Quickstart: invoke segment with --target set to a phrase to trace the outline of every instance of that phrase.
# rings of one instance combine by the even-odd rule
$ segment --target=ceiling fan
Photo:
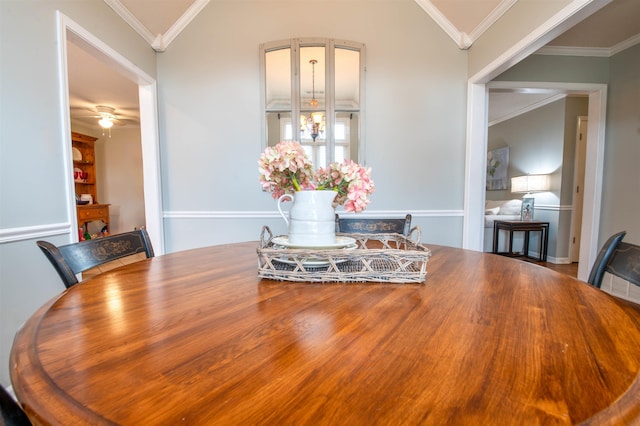
[[[139,124],[139,119],[136,117],[117,114],[115,108],[109,106],[99,105],[94,108],[96,109],[76,108],[71,108],[71,118],[95,118],[102,129],[109,129],[115,125]]]

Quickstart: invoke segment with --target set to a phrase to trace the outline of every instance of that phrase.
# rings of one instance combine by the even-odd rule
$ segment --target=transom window
[[[362,143],[361,130],[364,63],[364,44],[326,39],[292,39],[262,44],[260,54],[263,83],[264,116],[263,135],[264,146],[273,146],[284,140],[300,142],[312,161],[315,168],[325,166],[329,163],[346,159],[358,161]]]

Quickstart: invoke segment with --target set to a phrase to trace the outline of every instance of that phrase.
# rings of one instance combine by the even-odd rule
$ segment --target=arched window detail
[[[310,39],[293,39],[266,43],[260,46],[260,58],[262,81],[262,97],[265,119],[263,123],[263,147],[272,146],[283,140],[299,141],[311,159],[315,168],[325,166],[331,162],[351,159],[358,162],[363,152],[362,123],[363,113],[362,108],[364,72],[364,45],[360,43],[316,38]]]

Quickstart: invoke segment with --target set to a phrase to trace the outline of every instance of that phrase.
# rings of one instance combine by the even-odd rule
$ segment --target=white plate
[[[274,245],[278,245],[287,248],[298,248],[302,249],[306,248],[315,249],[336,249],[345,248],[349,246],[354,245],[357,241],[353,238],[344,236],[336,236],[336,242],[333,244],[325,244],[314,246],[293,244],[289,242],[288,236],[279,236],[275,237],[271,240]]]
[[[314,257],[312,258],[302,259],[301,264],[306,267],[325,267],[330,265],[328,259]],[[282,257],[277,259],[273,259],[286,264],[296,265],[296,261],[289,257]],[[345,250],[353,250],[358,248],[356,243],[350,245],[343,248]],[[334,259],[335,264],[339,264],[348,261],[348,259]]]
[[[72,148],[73,156],[73,161],[82,161],[82,155],[79,149],[78,149],[74,147]]]
[[[312,260],[302,260],[301,262],[304,267],[325,267],[330,265],[330,262],[328,260],[318,259]],[[273,259],[283,263],[292,265],[296,265],[296,262],[294,260],[286,258]],[[347,261],[349,259],[341,259],[333,261],[337,264],[339,264]]]

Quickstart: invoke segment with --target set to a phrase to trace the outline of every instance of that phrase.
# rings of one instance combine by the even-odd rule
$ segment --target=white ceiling
[[[137,86],[79,47],[70,42],[68,48],[68,60],[70,100],[72,111],[72,122],[94,127],[96,120],[90,111],[100,104],[116,108],[116,115],[139,118]],[[608,56],[640,42],[640,0],[613,0],[611,3],[555,39],[541,50],[554,54],[583,54],[599,56]],[[103,0],[115,11],[157,51],[162,52],[173,40],[211,0]],[[422,9],[433,18],[461,49],[469,48],[477,38],[519,0],[414,0]],[[489,122],[495,122],[536,105],[544,104],[556,94],[523,94],[491,93]],[[80,112],[87,117],[79,118]]]

